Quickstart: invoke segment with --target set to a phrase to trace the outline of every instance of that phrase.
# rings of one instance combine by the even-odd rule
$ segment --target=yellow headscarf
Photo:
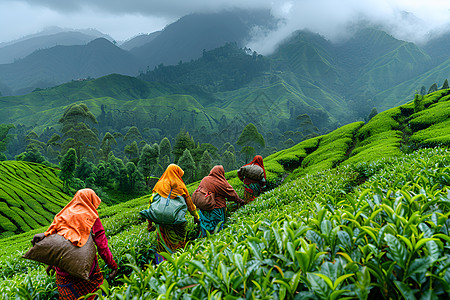
[[[181,177],[183,176],[184,172],[178,165],[174,164],[170,164],[166,170],[155,185],[152,191],[157,193],[163,197],[168,197],[171,189],[171,198],[173,199],[177,196],[183,196],[187,200],[190,196],[188,191]]]

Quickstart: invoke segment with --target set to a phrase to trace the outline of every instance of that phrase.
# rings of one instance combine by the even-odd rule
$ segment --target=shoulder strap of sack
[[[172,187],[167,198],[165,206],[168,206],[171,198],[170,199],[172,189]]]

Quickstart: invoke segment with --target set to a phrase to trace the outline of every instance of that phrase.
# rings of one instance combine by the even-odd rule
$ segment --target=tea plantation
[[[149,205],[146,196],[117,205],[101,208],[99,212],[109,238],[109,244],[120,269],[118,279],[105,281],[100,299],[402,299],[444,299],[450,297],[450,161],[449,90],[440,90],[421,99],[378,114],[366,124],[359,122],[346,125],[326,135],[304,141],[289,149],[278,152],[264,159],[270,189],[249,205],[237,209],[230,206],[228,220],[223,231],[207,238],[198,240],[192,218],[188,215],[189,245],[174,256],[166,255],[167,261],[156,266],[152,264],[152,250],[156,240],[155,233],[149,233],[138,212]],[[40,228],[0,239],[0,292],[2,299],[57,299],[55,279],[46,275],[44,266],[19,258],[29,246],[33,235],[46,229],[49,223]],[[235,171],[225,174],[230,183],[242,194],[242,187]],[[49,194],[47,188],[41,186],[43,195]],[[199,183],[188,186],[191,193]],[[62,195],[60,206],[67,201]],[[2,172],[2,188],[6,177]],[[108,270],[102,265],[106,279]],[[24,183],[12,183],[16,188]]]

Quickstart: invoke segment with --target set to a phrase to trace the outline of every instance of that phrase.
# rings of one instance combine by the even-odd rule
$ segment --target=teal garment
[[[200,211],[200,219],[201,233],[201,237],[205,237],[207,236],[206,231],[207,231],[211,234],[213,234],[219,224],[221,224],[220,225],[217,232],[218,232],[223,229],[223,225],[225,221],[225,214],[226,208],[224,207],[222,208],[216,208],[211,211]]]
[[[260,183],[250,183],[248,184],[244,184],[244,190],[251,194],[255,197],[259,196],[261,192],[262,188]]]

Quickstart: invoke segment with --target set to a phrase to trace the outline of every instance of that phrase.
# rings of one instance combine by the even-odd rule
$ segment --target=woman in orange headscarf
[[[173,199],[180,195],[185,200],[188,210],[194,218],[194,222],[199,223],[199,215],[186,187],[182,179],[184,172],[177,164],[170,164],[153,188],[153,193],[151,201],[156,193],[163,197],[167,198],[170,193],[170,198]],[[179,224],[167,225],[157,224],[153,226],[152,222],[148,219],[148,230],[152,231],[156,229],[157,233],[157,255],[156,260],[158,263],[165,259],[160,255],[158,253],[162,252],[173,253],[180,248],[184,248],[186,241],[186,222]]]
[[[85,245],[92,230],[93,237],[97,250],[101,257],[113,271],[110,274],[110,278],[114,278],[117,274],[118,268],[109,248],[103,225],[100,220],[97,209],[101,202],[101,200],[92,189],[82,189],[77,192],[73,198],[54,218],[53,222],[45,233],[36,234],[33,238],[32,243],[33,245],[38,242],[46,236],[56,233],[64,237],[75,245],[81,247]],[[50,266],[46,269],[49,274],[52,270],[56,271],[56,282],[59,294],[59,299],[77,299],[82,296],[95,292],[103,283],[104,278],[98,264],[97,256],[95,256],[93,265],[89,276],[89,280],[84,280],[69,274],[64,270],[58,267]]]
[[[243,174],[242,167],[238,170],[237,174],[239,178],[244,184],[244,200],[246,204],[252,201],[258,196],[259,196],[262,191],[266,185],[266,174],[263,162],[262,156],[256,155],[251,162],[243,166],[257,165],[262,168],[263,172],[263,179],[256,179],[248,177]]]

